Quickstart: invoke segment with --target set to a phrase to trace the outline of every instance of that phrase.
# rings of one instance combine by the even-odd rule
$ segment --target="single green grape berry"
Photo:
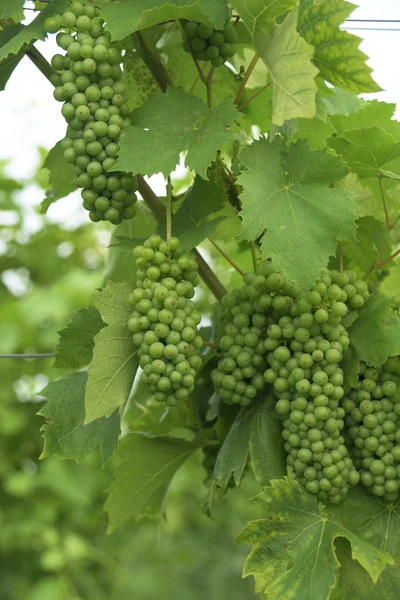
[[[45,19],[44,24],[44,28],[46,32],[51,33],[55,33],[59,31],[60,27],[60,20],[55,17],[49,17]]]

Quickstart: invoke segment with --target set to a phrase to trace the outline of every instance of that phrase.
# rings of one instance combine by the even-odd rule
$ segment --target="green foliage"
[[[400,321],[399,317],[392,307],[390,299],[382,295],[374,295],[369,298],[364,306],[360,309],[358,318],[351,327],[349,333],[353,344],[358,354],[358,358],[369,365],[377,367],[382,365],[388,356],[394,356],[400,354]]]
[[[188,191],[181,205],[172,220],[172,231],[174,236],[179,238],[181,242],[181,246],[183,250],[189,250],[203,242],[205,238],[213,234],[220,223],[226,219],[223,215],[214,216],[223,208],[225,195],[222,186],[213,183],[205,180],[198,176],[195,180],[193,185]]]
[[[223,26],[228,16],[228,9],[226,0],[174,0],[167,2],[163,0],[140,0],[133,3],[128,0],[122,0],[122,6],[116,6],[109,0],[99,0],[99,5],[102,9],[113,39],[119,40],[124,38],[131,33],[167,21],[177,19],[188,19],[202,22],[219,28]]]
[[[256,591],[266,593],[273,600],[288,596],[295,599],[329,598],[330,590],[334,587],[340,564],[335,554],[334,543],[337,538],[345,538],[351,543],[353,555],[375,583],[386,564],[393,564],[393,559],[384,551],[379,550],[368,542],[357,536],[341,522],[317,507],[317,502],[292,480],[287,478],[273,481],[254,501],[266,512],[267,519],[250,522],[238,538],[239,542],[252,544],[254,546],[244,568],[244,575],[253,575],[256,580]]]
[[[179,160],[179,154],[186,150],[187,154],[185,161],[188,167],[196,171],[205,179],[208,167],[215,156],[216,151],[221,149],[223,145],[232,139],[232,132],[225,127],[230,124],[238,113],[228,97],[210,113],[202,101],[177,88],[170,87],[165,94],[158,93],[150,97],[148,101],[134,113],[134,126],[128,129],[122,135],[120,156],[112,170],[146,174],[150,176],[160,172],[165,176],[174,170]]]
[[[55,364],[55,368],[65,368],[78,369],[87,366],[91,361],[93,356],[94,340],[94,336],[105,326],[97,309],[93,307],[80,310],[70,316],[70,320],[66,328],[59,332],[60,340],[55,350],[56,355]]]
[[[97,1],[109,37],[99,37],[91,3],[34,3],[41,12],[28,27],[20,24],[22,2],[3,2],[0,11],[0,89],[35,41],[45,39],[44,19],[68,8],[78,13],[62,17],[79,36],[71,49],[68,34],[56,37],[66,54],[52,78],[58,97],[68,102],[69,138],[51,149],[36,180],[19,183],[0,171],[0,207],[13,215],[12,224],[1,233],[0,352],[53,352],[57,359],[1,363],[0,417],[1,489],[0,577],[6,600],[126,600],[136,598],[245,599],[253,597],[247,580],[241,584],[237,575],[246,549],[232,546],[233,535],[263,509],[265,518],[248,523],[238,540],[254,544],[243,573],[256,579],[256,589],[269,598],[303,600],[397,599],[400,594],[397,507],[400,453],[397,419],[398,378],[395,359],[387,363],[384,385],[375,385],[376,372],[359,361],[378,367],[400,354],[399,297],[400,267],[396,260],[399,236],[400,127],[391,104],[360,99],[356,93],[378,91],[357,38],[340,27],[354,7],[342,0],[233,0],[229,6],[226,0]],[[78,177],[88,189],[96,172],[111,172],[96,184],[104,195],[97,211],[111,204],[118,213],[136,174],[140,197],[135,218],[116,227],[110,236],[100,224],[71,231],[46,221],[41,212],[73,191]],[[181,375],[174,367],[194,350],[188,341],[201,317],[197,382],[179,407],[167,407],[149,394],[160,380],[149,346],[169,337],[169,375],[178,390]],[[201,281],[195,291],[180,280],[183,272],[197,282],[194,265],[187,269],[178,249],[172,271],[156,236],[143,250],[131,252],[156,232],[163,238],[177,237],[184,252],[194,248]],[[38,231],[27,231],[25,208],[15,193],[32,182],[48,192],[36,215]],[[102,146],[85,155],[92,125],[95,118]],[[132,318],[133,280],[146,301]],[[139,328],[140,352],[138,357],[127,322]],[[101,509],[107,491],[110,537],[105,537],[106,518]],[[213,53],[230,60],[210,71]],[[149,293],[165,284],[168,300]],[[175,299],[184,300],[179,318],[174,319]],[[385,475],[374,475],[368,451]],[[91,79],[79,75],[87,56]],[[218,519],[219,525],[200,514],[199,505]],[[121,170],[129,174],[129,181],[119,192]],[[26,564],[22,578],[13,572],[13,564]],[[366,492],[368,473],[374,476],[371,495]],[[36,54],[36,63],[47,73],[50,67]],[[155,524],[162,534],[160,546],[155,543]],[[117,65],[124,49],[123,75]],[[90,193],[85,200],[90,209],[95,201]],[[376,455],[368,450],[380,438]],[[252,508],[246,498],[258,493]],[[36,401],[48,400],[37,413]]]
[[[255,143],[241,153],[241,160],[247,168],[238,178],[244,189],[241,196],[243,203],[242,217],[243,221],[242,238],[250,240],[262,236],[261,247],[264,258],[271,257],[279,269],[303,289],[307,291],[327,264],[330,255],[334,254],[337,241],[343,238],[354,239],[355,230],[354,211],[351,195],[343,190],[327,187],[346,175],[346,168],[339,159],[323,150],[311,152],[304,141],[299,141],[288,149],[281,140],[276,139],[273,143],[263,140]]]
[[[107,326],[101,329],[94,339],[95,344],[93,352],[93,358],[88,369],[88,380],[85,397],[85,404],[86,412],[85,423],[89,423],[104,416],[108,417],[117,409],[126,403],[131,389],[138,365],[135,348],[127,326],[130,310],[126,300],[131,289],[128,283],[117,284],[109,281],[104,289],[95,295],[95,302],[101,317]]]
[[[317,3],[310,0],[300,0],[298,31],[310,45],[314,46],[313,61],[323,77],[332,84],[355,93],[380,91],[380,89],[371,76],[372,69],[366,65],[366,55],[358,49],[361,39],[339,27],[347,19],[356,6],[343,0],[321,0]]]
[[[68,8],[69,4],[69,0],[52,0],[52,2],[47,4],[46,6],[29,25],[18,29],[15,28],[13,37],[6,42],[0,49],[0,63],[5,59],[11,55],[18,55],[23,46],[37,40],[44,40],[46,36],[46,32],[44,28],[44,21],[49,17],[57,13],[62,12]]]
[[[106,462],[112,454],[120,432],[119,416],[117,411],[108,419],[102,418],[84,426],[85,408],[85,391],[87,383],[87,374],[83,372],[77,372],[50,383],[42,392],[43,396],[48,399],[48,403],[37,413],[48,420],[42,427],[44,442],[44,446],[41,458],[46,458],[54,454],[63,459],[74,459],[79,463],[98,446],[100,446],[102,461]]]
[[[115,481],[112,486],[105,507],[109,515],[110,531],[131,517],[156,516],[160,513],[165,493],[169,483],[176,472],[179,468],[199,446],[195,443],[167,437],[157,437],[136,433],[132,433],[124,438],[118,449],[119,458],[115,473]]]

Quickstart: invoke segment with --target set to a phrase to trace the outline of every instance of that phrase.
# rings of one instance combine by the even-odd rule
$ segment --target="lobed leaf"
[[[367,56],[358,47],[362,39],[339,27],[357,6],[343,0],[300,0],[298,30],[309,45],[314,46],[313,61],[324,78],[334,85],[356,93],[380,91],[380,86],[372,79],[371,74],[372,69],[366,64]]]
[[[40,393],[48,399],[47,403],[37,414],[46,418],[48,422],[42,426],[44,446],[41,458],[45,458],[54,455],[64,459],[74,459],[79,463],[97,447],[99,447],[103,463],[110,457],[117,442],[120,429],[120,421],[118,411],[114,412],[108,419],[102,418],[90,424],[84,424],[85,410],[85,390],[87,382],[87,374],[83,372],[77,372],[52,382]]]
[[[207,168],[215,157],[216,151],[233,138],[233,133],[226,128],[239,113],[230,98],[226,98],[213,111],[209,112],[206,105],[199,99],[180,89],[169,87],[165,94],[160,93],[152,95],[143,106],[136,110],[133,115],[134,125],[123,130],[120,145],[120,155],[112,170],[144,174],[150,176],[160,172],[166,177],[174,170],[179,161],[179,153],[187,151],[185,161],[187,166],[197,172],[205,179],[207,178]]]
[[[337,538],[346,538],[351,543],[353,558],[357,560],[368,573],[372,580],[376,581],[386,565],[394,562],[391,556],[357,535],[338,518],[332,517],[323,508],[319,509],[317,499],[302,488],[295,480],[286,478],[275,481],[253,500],[266,512],[266,519],[250,522],[238,538],[239,542],[252,544],[253,548],[244,566],[244,576],[253,575],[256,581],[256,592],[267,593],[269,600],[281,600],[286,597],[295,600],[327,600],[336,582],[340,565],[335,552],[334,543]]]
[[[117,409],[125,404],[129,396],[138,366],[138,361],[134,344],[127,325],[131,310],[127,302],[127,298],[132,289],[131,283],[114,283],[108,280],[107,287],[95,295],[95,303],[102,319],[107,324],[94,338],[95,344],[92,360],[88,369],[88,381],[85,398],[86,415],[85,423],[89,423],[104,416],[108,417]]]
[[[272,258],[277,268],[306,291],[311,287],[327,264],[329,257],[335,253],[337,240],[355,238],[355,206],[352,201],[352,195],[344,190],[328,186],[343,178],[347,171],[345,165],[336,157],[323,150],[311,151],[303,140],[298,141],[287,149],[283,141],[277,138],[271,143],[266,140],[256,141],[239,155],[246,169],[237,180],[244,190],[241,196],[243,207],[241,214],[243,221],[241,237],[248,240],[254,240],[261,236],[261,252],[265,259]]]
[[[51,195],[43,201],[40,207],[42,214],[46,212],[51,204],[64,197],[76,190],[76,187],[74,183],[74,174],[73,165],[67,162],[64,157],[60,140],[48,153],[44,162],[43,167],[49,171],[49,179]]]

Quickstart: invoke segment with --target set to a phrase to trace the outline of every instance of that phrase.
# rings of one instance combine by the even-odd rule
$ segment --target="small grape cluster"
[[[359,482],[359,475],[348,452],[343,434],[345,411],[339,404],[344,395],[343,372],[339,365],[343,357],[343,351],[349,347],[349,336],[341,321],[350,308],[354,309],[362,306],[368,294],[366,284],[357,280],[356,273],[349,271],[343,272],[331,271],[323,274],[309,294],[299,294],[287,312],[268,328],[265,344],[270,352],[267,357],[270,367],[264,374],[266,381],[274,386],[275,394],[278,399],[276,407],[283,424],[282,436],[285,442],[284,446],[287,453],[287,463],[293,470],[297,479],[311,494],[316,494],[321,501],[337,504],[345,497],[349,488]]]
[[[203,363],[198,353],[204,342],[196,329],[201,320],[201,315],[191,300],[195,293],[194,289],[198,282],[198,265],[194,257],[182,251],[179,247],[179,239],[171,237],[167,242],[157,235],[153,235],[141,245],[134,248],[137,267],[137,278],[135,288],[129,297],[129,304],[134,307],[128,323],[128,328],[132,332],[134,345],[138,348],[139,365],[143,370],[140,381],[148,386],[151,393],[158,402],[164,402],[169,406],[174,406],[179,402],[187,400],[194,387],[195,378]]]
[[[210,26],[193,21],[187,21],[184,26],[185,35],[192,51],[198,60],[206,61],[210,61],[214,67],[222,66],[228,58],[232,57],[236,52],[237,31],[231,22],[226,23],[222,30],[217,30]]]
[[[273,322],[273,317],[268,315],[274,307],[287,310],[291,302],[298,292],[297,286],[284,281],[280,273],[275,273],[271,263],[264,263],[257,274],[249,273],[244,276],[244,286],[234,290],[223,297],[222,304],[225,310],[225,318],[228,322],[225,326],[225,334],[221,339],[219,345],[222,352],[222,357],[212,374],[212,378],[216,391],[226,403],[231,404],[249,405],[260,391],[264,389],[266,383],[263,375],[267,364],[265,356],[269,350],[265,347],[264,340],[268,326]],[[279,287],[284,295],[274,295]]]
[[[358,384],[341,402],[346,415],[345,421],[348,428],[349,443],[355,465],[359,469],[362,483],[373,495],[383,498],[388,501],[395,501],[399,498],[400,480],[400,357],[389,357],[381,368],[371,368],[361,362]]]
[[[83,206],[89,213],[90,219],[95,222],[106,220],[116,224],[135,216],[136,190],[135,180],[131,175],[110,171],[116,162],[121,130],[130,124],[129,109],[126,103],[125,85],[121,82],[122,72],[120,67],[121,55],[111,42],[98,9],[91,4],[73,0],[68,11],[61,15],[57,14],[45,20],[44,27],[49,34],[58,32],[57,43],[67,53],[54,55],[51,62],[56,72],[51,78],[54,87],[54,98],[63,103],[62,114],[68,124],[66,136],[61,142],[65,159],[74,166],[75,183],[82,191]]]

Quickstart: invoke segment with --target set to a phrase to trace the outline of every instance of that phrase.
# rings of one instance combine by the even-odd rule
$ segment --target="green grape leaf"
[[[73,165],[67,162],[64,157],[60,140],[48,153],[44,162],[43,168],[47,169],[49,173],[50,195],[40,204],[40,213],[46,213],[50,205],[60,199],[65,197],[76,189],[74,182],[73,184],[74,174]]]
[[[318,509],[318,502],[315,496],[307,493],[294,479],[286,478],[275,481],[253,500],[266,514],[266,519],[250,522],[238,538],[239,542],[252,544],[253,548],[245,564],[243,576],[254,575],[256,583],[256,592],[268,593],[268,600],[281,600],[286,597],[295,600],[327,600],[336,581],[340,564],[335,553],[334,544],[337,538],[346,538],[351,543],[353,556],[368,573],[372,580],[376,581],[386,564],[393,564],[393,559],[386,553],[353,533],[353,529],[342,524],[340,520],[332,517],[323,509]]]
[[[161,512],[163,498],[174,475],[180,467],[199,447],[197,443],[166,437],[159,437],[136,433],[131,433],[123,438],[118,448],[117,455],[119,462],[115,470],[115,480],[111,487],[105,506],[109,516],[109,531],[113,530],[126,520],[133,517],[140,518],[146,510],[146,506],[156,494],[159,501],[154,504],[155,514]]]
[[[324,78],[332,84],[356,93],[381,91],[381,89],[371,77],[371,68],[366,64],[367,56],[358,47],[362,39],[339,27],[345,21],[356,6],[343,0],[320,0],[316,3],[312,0],[300,0],[298,30],[305,40],[314,48],[313,61]]]
[[[296,124],[297,128],[291,139],[306,139],[309,146],[312,150],[322,149],[326,147],[326,141],[335,131],[334,127],[329,121],[325,122],[320,119],[315,118],[313,119],[298,119]]]
[[[212,506],[214,493],[218,489],[225,490],[230,480],[232,475],[236,485],[240,484],[243,471],[248,459],[249,453],[249,446],[252,418],[253,420],[253,407],[243,407],[238,414],[229,431],[219,452],[214,468],[212,485],[210,491],[210,506]]]
[[[21,50],[16,56],[12,56],[7,59],[0,61],[0,91],[4,90],[7,83],[15,68],[16,68],[24,54]],[[19,24],[8,25],[2,30],[0,30],[0,52],[2,47],[20,31],[23,29],[23,25]]]
[[[52,382],[40,393],[49,400],[46,405],[37,413],[48,420],[42,427],[44,442],[44,446],[41,458],[46,458],[54,454],[63,459],[75,459],[78,463],[91,453],[98,446],[104,464],[112,454],[117,441],[120,430],[120,421],[118,411],[114,412],[108,419],[102,418],[90,424],[84,424],[85,408],[85,390],[87,382],[87,374],[83,372],[77,372]]]
[[[337,517],[361,539],[375,546],[381,551],[389,553],[396,561],[393,566],[388,565],[379,577],[376,583],[373,587],[370,580],[348,551],[346,556],[340,556],[342,564],[338,585],[341,593],[340,600],[374,600],[378,598],[384,600],[398,600],[400,591],[400,542],[399,538],[400,522],[400,501],[386,504],[370,494],[360,485],[351,490],[345,502],[340,505],[330,507],[336,518]]]
[[[80,310],[71,314],[67,327],[59,332],[59,341],[55,349],[55,360],[54,367],[59,368],[66,368],[79,369],[89,364],[92,359],[94,344],[94,337],[105,325],[100,316],[99,312],[94,306]]]
[[[187,150],[186,165],[201,175],[203,179],[207,179],[207,168],[215,157],[216,152],[227,142],[232,140],[233,133],[226,128],[238,114],[231,98],[227,98],[210,113],[206,105],[199,99],[180,89],[169,87],[165,94],[160,93],[152,95],[145,104],[133,113],[133,121],[134,125],[123,130],[120,145],[120,155],[112,170],[144,174],[150,176],[160,172],[166,177],[174,170],[179,161],[179,154]]]
[[[367,178],[379,175],[380,169],[394,159],[400,157],[400,141],[396,141],[392,135],[388,133],[381,127],[374,126],[356,129],[345,131],[339,136],[332,136],[327,142],[328,146],[336,152],[348,166],[350,170],[354,172],[361,178]]]
[[[257,479],[262,486],[267,485],[271,479],[275,479],[284,476],[287,472],[283,440],[281,435],[282,427],[278,413],[275,409],[276,401],[272,394],[264,401],[256,404],[251,424],[250,441],[250,453],[253,470]]]
[[[199,176],[197,176],[192,187],[187,192],[184,199],[177,212],[172,219],[172,234],[180,239],[181,246],[183,250],[190,250],[198,245],[206,238],[214,233],[219,223],[226,218],[222,215],[212,218],[209,217],[223,208],[225,195],[222,186],[206,181]],[[165,230],[165,225],[161,224],[159,228],[159,233],[162,234]]]
[[[123,72],[122,81],[126,87],[126,95],[128,107],[131,111],[142,105],[150,96],[150,95],[159,91],[158,85],[154,77],[141,56],[139,56],[137,51],[127,51],[123,58]]]
[[[24,17],[23,10],[24,0],[2,0],[0,7],[0,29],[1,27],[1,22],[10,19],[15,22],[21,21]]]
[[[330,184],[343,178],[347,171],[345,165],[336,157],[323,150],[311,151],[302,139],[287,149],[284,141],[277,138],[272,142],[261,140],[244,149],[239,157],[247,168],[240,176],[237,182],[245,188],[241,196],[243,207],[241,214],[243,221],[241,237],[248,240],[254,240],[261,236],[263,258],[272,258],[277,268],[306,291],[311,287],[327,264],[330,255],[335,254],[337,241],[341,239],[355,239],[355,208],[351,194],[342,189],[330,188]]]
[[[57,13],[64,12],[70,5],[69,0],[53,0],[46,5],[46,6],[31,23],[21,29],[5,44],[0,49],[0,62],[5,59],[10,55],[19,53],[23,46],[39,39],[44,41],[46,34],[44,27],[44,22],[48,16],[52,16]]]
[[[300,35],[297,31],[297,11],[295,10],[288,14],[282,23],[274,24],[274,18],[283,14],[298,3],[291,0],[279,2],[256,0],[249,4],[246,0],[236,0],[234,4],[242,18],[253,39],[254,45],[268,69],[272,84],[272,122],[276,125],[282,125],[285,120],[301,117],[310,118],[316,116],[316,95],[317,87],[315,79],[318,72],[311,61],[313,49]]]
[[[392,309],[390,299],[382,295],[371,295],[367,300],[363,307],[358,311],[359,315],[348,331],[350,339],[358,353],[359,359],[365,362],[370,366],[379,367],[384,363],[387,357],[400,354],[400,319],[397,313]]]
[[[346,268],[353,269],[362,276],[368,271],[372,264],[376,259],[378,255],[385,256],[389,256],[392,251],[392,246],[390,237],[390,233],[385,223],[376,219],[370,215],[357,219],[357,240],[342,240],[342,254]],[[336,264],[335,268],[340,265]]]
[[[329,118],[338,133],[342,134],[349,130],[368,128],[372,126],[377,126],[382,128],[393,136],[397,142],[400,140],[400,123],[393,118],[396,109],[396,105],[392,103],[387,103],[376,100],[370,101],[362,101],[362,107],[356,112],[349,115],[337,114],[332,114]]]
[[[102,8],[102,15],[107,22],[107,28],[111,33],[113,40],[121,40],[131,33],[160,23],[172,21],[178,19],[185,19],[199,21],[221,29],[229,16],[228,6],[226,0],[134,0],[121,0],[116,3],[109,0],[100,0],[96,3]]]
[[[94,338],[95,343],[92,360],[88,368],[88,381],[85,398],[86,414],[85,423],[89,423],[104,416],[108,417],[118,408],[125,404],[129,396],[138,366],[135,346],[133,345],[132,336],[128,329],[127,324],[131,311],[126,299],[132,290],[132,285],[128,283],[115,283],[109,280],[105,289],[95,294],[95,303],[100,313],[102,320],[107,324]]]
[[[339,87],[331,90],[333,93],[323,98],[323,102],[326,107],[328,115],[334,116],[339,115],[347,116],[355,113],[361,110],[366,105],[366,101],[360,98],[355,94],[346,90],[344,90]]]

